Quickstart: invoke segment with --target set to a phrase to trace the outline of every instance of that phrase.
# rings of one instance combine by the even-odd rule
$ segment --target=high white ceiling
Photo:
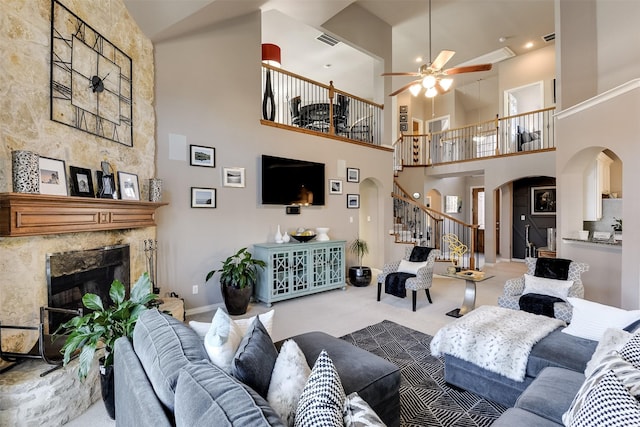
[[[374,59],[344,43],[331,47],[315,39],[324,31],[321,25],[354,2],[391,26],[393,37],[393,71],[416,71],[420,64],[414,61],[419,55],[428,63],[429,51],[429,17],[427,0],[141,0],[123,0],[145,34],[155,42],[193,31],[215,23],[259,9],[263,10],[262,41],[277,44],[282,48],[282,68],[324,83],[333,80],[336,87],[364,98],[372,98],[376,77],[372,77]],[[444,68],[449,68],[505,46],[519,54],[546,46],[541,37],[554,32],[554,0],[432,0],[431,11],[432,56],[436,56],[441,49],[455,50],[456,54]],[[461,87],[491,77],[495,71],[456,75],[454,87]],[[411,77],[397,77],[392,81],[395,89],[411,81]],[[530,50],[523,46],[529,41],[535,44]]]

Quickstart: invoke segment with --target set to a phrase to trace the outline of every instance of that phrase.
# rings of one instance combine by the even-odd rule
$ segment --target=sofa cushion
[[[586,378],[582,373],[576,372],[561,368],[550,367],[543,370],[540,374],[527,388],[520,396],[517,400],[515,406],[538,415],[547,419],[561,424],[563,415],[570,406],[575,396]]]
[[[311,372],[304,355],[294,340],[290,339],[284,342],[281,347],[273,369],[267,395],[267,400],[286,425],[293,426],[296,408],[305,385]]]
[[[143,312],[139,317],[134,328],[133,337],[133,344],[135,352],[149,379],[159,400],[173,413],[174,407],[174,393],[178,376],[179,370],[190,362],[195,361],[206,360],[207,356],[202,341],[194,331],[183,323],[168,315],[161,313],[156,309],[150,309]]]
[[[175,409],[176,427],[211,426],[221,427],[244,426],[252,427],[263,426],[284,426],[278,416],[260,396],[249,388],[238,382],[216,366],[207,361],[203,361],[188,364],[180,372],[176,389]]]
[[[385,427],[385,425],[382,421],[369,405],[355,391],[347,396],[344,405],[343,421],[345,427]]]
[[[611,426],[636,426],[640,425],[640,405],[636,399],[629,393],[625,387],[613,372],[607,372],[595,388],[591,391],[571,425],[573,427],[598,427],[606,425]]]
[[[252,388],[266,399],[272,373],[278,354],[278,353],[268,333],[259,318],[256,318],[242,340],[234,357],[231,368],[232,375],[239,380]]]
[[[343,412],[346,395],[341,383],[340,378],[331,359],[326,351],[322,350],[313,367],[300,399],[296,412],[295,427],[343,427]]]
[[[566,334],[562,332],[562,328],[558,328],[552,332],[533,346],[529,358],[527,365],[527,376],[536,377],[544,368],[552,366],[556,367],[560,367],[583,373],[587,363],[592,356],[599,342]]]
[[[522,427],[558,427],[559,424],[522,409],[516,408],[508,408],[493,424],[492,422],[491,427],[515,427],[513,426]]]
[[[583,299],[570,297],[567,301],[573,306],[573,311],[572,320],[569,326],[563,330],[564,333],[597,341],[601,339],[605,330],[612,327],[617,328],[623,328],[640,317],[640,310],[629,311]]]

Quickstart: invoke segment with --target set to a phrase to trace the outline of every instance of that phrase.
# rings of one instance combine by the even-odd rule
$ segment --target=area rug
[[[401,409],[401,427],[447,426],[464,427],[489,426],[508,408],[484,399],[473,393],[449,387],[444,380],[444,359],[431,356],[429,348],[432,337],[428,335],[384,319],[381,323],[370,326],[347,335],[341,338],[357,346],[375,354],[391,362],[401,369],[401,385],[400,389]]]

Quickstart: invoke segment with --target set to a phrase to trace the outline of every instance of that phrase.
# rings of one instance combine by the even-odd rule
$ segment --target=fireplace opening
[[[87,293],[92,293],[100,296],[104,305],[108,306],[114,304],[109,296],[109,290],[113,280],[118,279],[124,284],[127,299],[129,297],[130,279],[130,252],[129,245],[113,246],[93,249],[51,254],[47,254],[46,265],[48,292],[48,307],[71,309],[83,308],[85,314],[91,312],[82,305],[82,297]],[[48,326],[50,332],[55,331],[61,323],[69,319],[63,315],[49,313]]]

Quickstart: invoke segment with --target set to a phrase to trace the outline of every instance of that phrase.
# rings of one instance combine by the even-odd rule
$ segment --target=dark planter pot
[[[368,267],[354,266],[349,268],[349,281],[351,285],[358,287],[364,287],[369,285],[371,281],[372,275],[371,269]]]
[[[227,311],[231,315],[241,315],[246,313],[253,291],[253,286],[251,285],[241,289],[230,286],[221,285],[221,291]]]
[[[115,420],[115,403],[114,380],[114,374],[113,365],[107,367],[103,366],[104,359],[100,359],[100,371],[101,393],[104,404],[107,412],[111,419]]]

